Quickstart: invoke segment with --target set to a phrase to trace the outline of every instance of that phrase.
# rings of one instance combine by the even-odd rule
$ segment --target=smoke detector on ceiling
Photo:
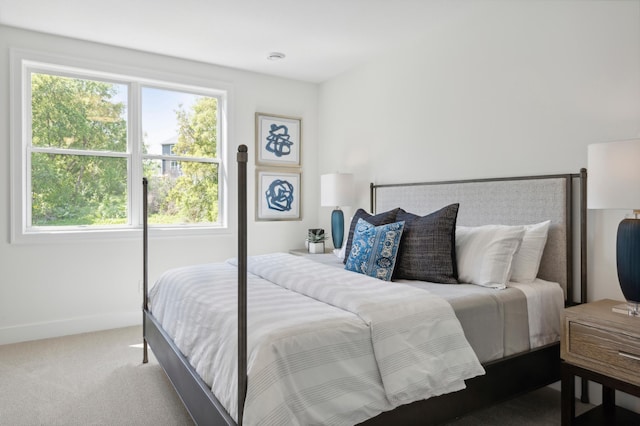
[[[284,53],[278,52],[272,52],[268,54],[267,59],[271,61],[276,61],[284,59],[286,55]]]

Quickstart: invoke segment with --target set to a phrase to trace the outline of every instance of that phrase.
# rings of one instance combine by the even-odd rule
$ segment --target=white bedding
[[[526,350],[535,348],[559,341],[561,333],[561,315],[564,308],[564,293],[560,284],[536,278],[532,283],[509,282],[505,287],[519,289],[526,297],[529,343],[528,347],[518,347],[511,353],[496,352],[489,356],[479,356],[482,363]],[[464,284],[450,285],[409,280],[397,280],[396,283],[403,283],[419,289],[426,290],[450,302],[460,298],[465,298],[471,295],[497,295],[504,290],[485,287],[473,284]],[[340,268],[344,267],[342,260],[332,254],[321,254],[311,256],[314,261]]]
[[[561,317],[564,306],[564,292],[558,283],[550,282],[537,278],[531,283],[522,283],[512,282],[508,283],[507,287],[517,288],[525,294],[527,302],[529,325],[529,335],[531,348],[534,348],[556,342],[560,340],[561,332]]]
[[[443,299],[428,292],[407,286],[399,286],[287,254],[273,254],[250,258],[248,279],[248,389],[244,415],[244,424],[356,424],[399,405],[464,388],[464,380],[485,373],[467,341],[451,306]],[[150,303],[152,312],[233,418],[237,418],[236,268],[229,263],[181,268],[167,272],[150,291]]]
[[[529,348],[533,349],[541,346],[559,341],[561,330],[561,322],[560,318],[564,305],[564,292],[558,283],[537,279],[530,283],[509,282],[506,288],[515,288],[523,292],[526,298],[529,335]],[[400,280],[399,282],[429,291],[449,301],[475,294],[497,294],[500,290],[469,284],[447,285],[414,281]],[[481,359],[483,363],[489,360]]]

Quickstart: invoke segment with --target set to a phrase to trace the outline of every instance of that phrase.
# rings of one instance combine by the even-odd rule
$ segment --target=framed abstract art
[[[257,112],[256,115],[256,165],[266,166],[289,167],[300,167],[301,163],[301,119],[297,118],[266,114]]]
[[[301,172],[297,171],[261,170],[256,170],[256,221],[301,220]]]

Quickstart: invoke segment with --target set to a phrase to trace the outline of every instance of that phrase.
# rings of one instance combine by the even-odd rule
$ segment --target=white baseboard
[[[0,345],[50,338],[123,327],[138,325],[142,324],[142,311],[135,311],[91,316],[79,317],[68,319],[34,323],[5,327],[0,328]]]

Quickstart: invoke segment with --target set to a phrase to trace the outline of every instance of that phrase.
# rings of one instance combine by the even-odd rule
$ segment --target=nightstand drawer
[[[611,311],[613,307],[622,302],[606,299],[594,302],[577,305],[565,309],[563,315],[563,330],[561,343],[562,373],[562,425],[640,425],[640,415],[616,406],[615,401],[616,390],[640,397],[640,319]],[[602,405],[575,417],[575,376],[602,384]]]
[[[569,321],[568,354],[570,359],[587,367],[605,374],[635,383],[640,385],[640,339],[621,333],[577,322]]]

